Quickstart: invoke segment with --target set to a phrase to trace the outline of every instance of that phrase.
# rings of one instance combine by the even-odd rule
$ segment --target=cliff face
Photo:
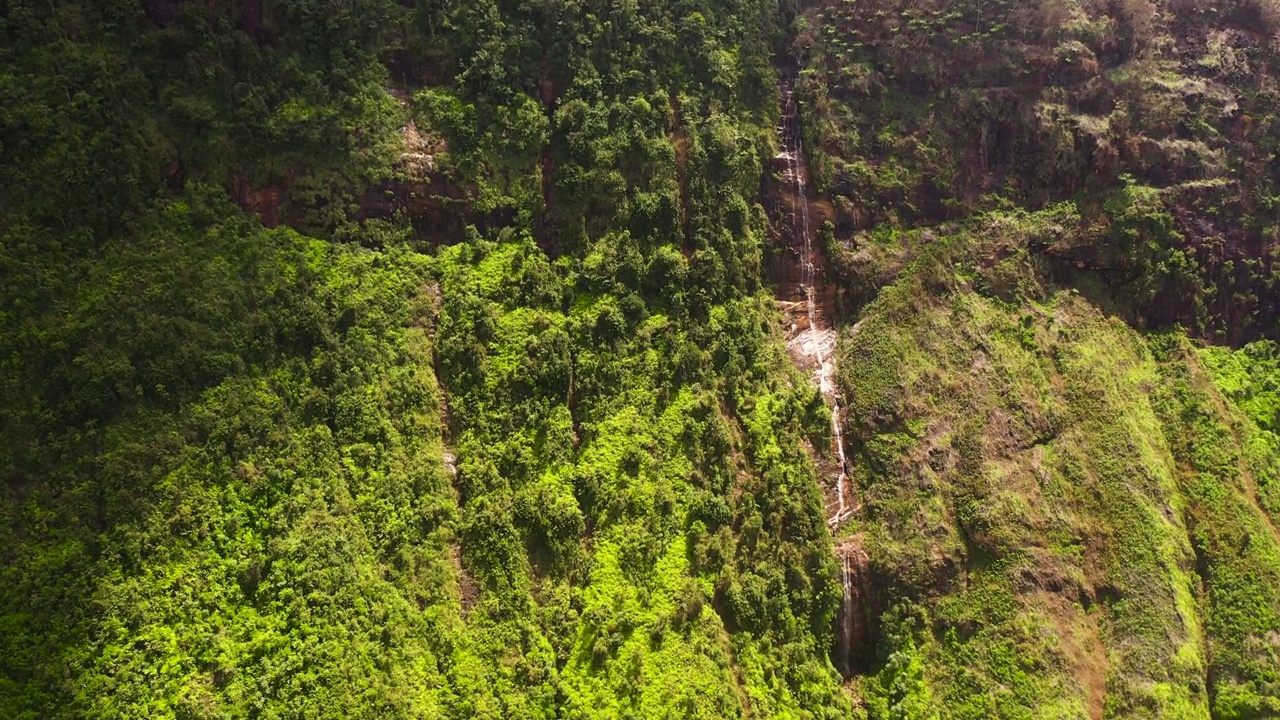
[[[1280,366],[1278,313],[1276,7],[1268,2],[964,2],[693,0],[672,3],[350,0],[8,2],[0,26],[0,632],[0,717],[571,718],[1266,717],[1280,713]]]
[[[1080,208],[1083,224],[1037,250],[1065,273],[1086,269],[1132,300],[1132,317],[1160,327],[1177,322],[1200,336],[1236,344],[1277,334],[1279,308],[1274,280],[1277,245],[1275,127],[1277,112],[1274,8],[1267,2],[1054,2],[1037,3],[988,2],[971,4],[870,2],[819,4],[805,14],[795,46],[811,70],[802,89],[816,182],[830,194],[839,213],[834,231],[843,242],[885,223],[906,227],[925,226],[991,209],[997,198],[1034,211],[1066,200]],[[1153,189],[1139,226],[1125,225],[1117,216],[1124,187]]]

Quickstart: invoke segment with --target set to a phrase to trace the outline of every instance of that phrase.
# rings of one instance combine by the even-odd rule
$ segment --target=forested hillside
[[[1280,86],[1280,6],[1269,0],[783,0],[0,0],[0,718],[1280,718]]]

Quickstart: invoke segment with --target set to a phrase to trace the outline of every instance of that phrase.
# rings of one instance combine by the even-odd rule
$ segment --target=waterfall
[[[836,457],[840,466],[836,481],[837,504],[828,521],[833,530],[850,517],[855,510],[849,506],[847,467],[840,414],[841,408],[835,391],[833,350],[835,335],[833,328],[821,326],[818,313],[815,253],[806,184],[807,174],[797,104],[794,97],[794,78],[784,79],[784,110],[780,132],[783,148],[780,157],[787,162],[787,175],[794,188],[794,200],[791,204],[792,226],[800,235],[800,283],[804,296],[807,326],[797,338],[801,354],[811,359],[816,365],[814,380],[825,398],[831,402],[830,416]]]
[[[842,649],[841,659],[846,675],[852,675],[852,660],[854,628],[854,609],[851,567],[849,553],[846,549],[840,553],[842,569],[841,579],[843,590],[843,595],[840,620],[841,641],[836,645]]]
[[[798,247],[800,255],[798,285],[794,283],[794,275],[788,275],[788,292],[784,306],[791,313],[792,327],[788,348],[795,363],[800,367],[813,369],[812,380],[830,406],[830,419],[835,455],[839,465],[835,480],[835,504],[827,506],[829,526],[834,534],[858,509],[853,500],[848,477],[848,465],[845,453],[840,400],[836,390],[834,354],[836,334],[826,313],[820,311],[819,263],[823,261],[822,249],[814,247],[812,224],[807,189],[807,175],[798,108],[794,95],[795,75],[784,75],[782,82],[783,116],[779,131],[782,147],[778,160],[783,164],[784,180],[791,196],[791,226],[794,233],[792,247]],[[837,546],[837,556],[840,561],[843,597],[836,623],[835,664],[846,677],[853,675],[855,646],[865,629],[859,624],[857,587],[853,586],[857,569],[854,565],[854,553],[861,553],[856,540],[849,540]]]

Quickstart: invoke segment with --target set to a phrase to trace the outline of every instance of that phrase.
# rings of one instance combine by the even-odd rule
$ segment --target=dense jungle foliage
[[[0,0],[0,718],[1259,718],[1280,716],[1280,92],[1280,5],[1271,0],[205,0]],[[840,415],[857,513],[834,531],[827,521],[833,459],[828,401],[790,358],[775,271],[797,257],[779,158],[784,86],[794,81],[824,286],[834,287]]]

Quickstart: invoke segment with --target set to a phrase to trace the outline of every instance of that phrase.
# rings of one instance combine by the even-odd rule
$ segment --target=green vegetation
[[[850,712],[827,654],[840,592],[807,442],[829,438],[818,395],[787,365],[760,265],[769,222],[756,197],[778,110],[771,58],[780,21],[755,2],[595,8],[365,0],[355,3],[20,3],[6,9],[0,58],[3,269],[3,476],[0,713],[7,717],[826,717]]]
[[[441,660],[452,655],[462,633],[447,547],[456,510],[440,460],[439,390],[430,372],[429,309],[419,289],[428,278],[425,260],[403,249],[378,255],[262,227],[241,217],[215,190],[194,188],[188,198],[165,202],[127,247],[113,247],[91,266],[65,326],[43,327],[48,337],[5,336],[29,346],[79,350],[63,367],[44,367],[63,392],[34,387],[48,404],[8,405],[5,426],[28,444],[7,444],[3,590],[3,714],[9,717],[89,716],[102,717],[210,716],[256,712],[428,715],[456,701],[441,681]],[[20,379],[9,364],[5,388],[17,396]],[[94,418],[61,430],[51,429],[85,415]]]
[[[1134,297],[1133,310],[1154,326],[1181,324],[1205,339],[1238,343],[1276,335],[1280,308],[1276,275],[1279,184],[1268,166],[1276,152],[1280,97],[1267,79],[1276,71],[1280,44],[1257,29],[1275,24],[1274,3],[1208,0],[1099,2],[1060,0],[1027,3],[1008,0],[830,0],[797,19],[794,46],[806,71],[799,88],[806,111],[806,139],[816,184],[831,194],[840,238],[885,227],[923,227],[1014,206],[1037,211],[1067,200],[1078,202],[1086,232],[1078,245],[1044,244],[1031,249],[1048,262],[1088,268]]]
[[[882,615],[883,665],[859,685],[873,717],[921,716],[901,709],[932,695],[948,717],[1258,717],[1273,712],[1280,701],[1274,640],[1280,630],[1280,540],[1268,511],[1266,488],[1277,464],[1275,438],[1258,424],[1274,422],[1274,344],[1258,343],[1234,354],[1215,348],[1196,351],[1181,334],[1144,335],[1103,314],[1082,293],[1055,288],[1025,250],[1076,213],[1067,206],[1035,214],[990,214],[956,227],[923,249],[863,312],[856,330],[842,341],[840,382],[860,423],[850,426],[851,455],[867,511],[847,532],[861,537],[871,571],[906,601]]]
[[[737,717],[749,704],[781,713],[814,706],[838,707],[825,650],[839,593],[811,466],[799,445],[813,393],[789,378],[779,347],[760,331],[770,323],[770,305],[758,296],[743,296],[711,305],[701,321],[689,317],[696,303],[670,282],[661,285],[672,297],[649,304],[623,282],[614,239],[606,237],[579,263],[549,263],[531,240],[474,241],[444,249],[437,264],[442,297],[437,354],[440,377],[450,393],[450,425],[457,440],[461,535],[465,568],[481,591],[467,621],[483,656],[504,673],[494,678],[494,692],[505,713],[551,714],[559,706],[573,718],[597,711]],[[649,273],[668,272],[673,250],[658,247],[642,265]],[[783,651],[807,660],[782,662]]]
[[[695,0],[664,2],[461,0],[9,0],[0,9],[0,710],[3,718],[1258,718],[1280,716],[1280,219],[1276,175],[1280,6],[1270,0],[970,2]],[[779,158],[782,92],[793,79],[807,162],[824,323],[832,324],[853,515],[833,530],[834,436],[827,400],[794,364],[776,292],[799,276],[796,194]]]

